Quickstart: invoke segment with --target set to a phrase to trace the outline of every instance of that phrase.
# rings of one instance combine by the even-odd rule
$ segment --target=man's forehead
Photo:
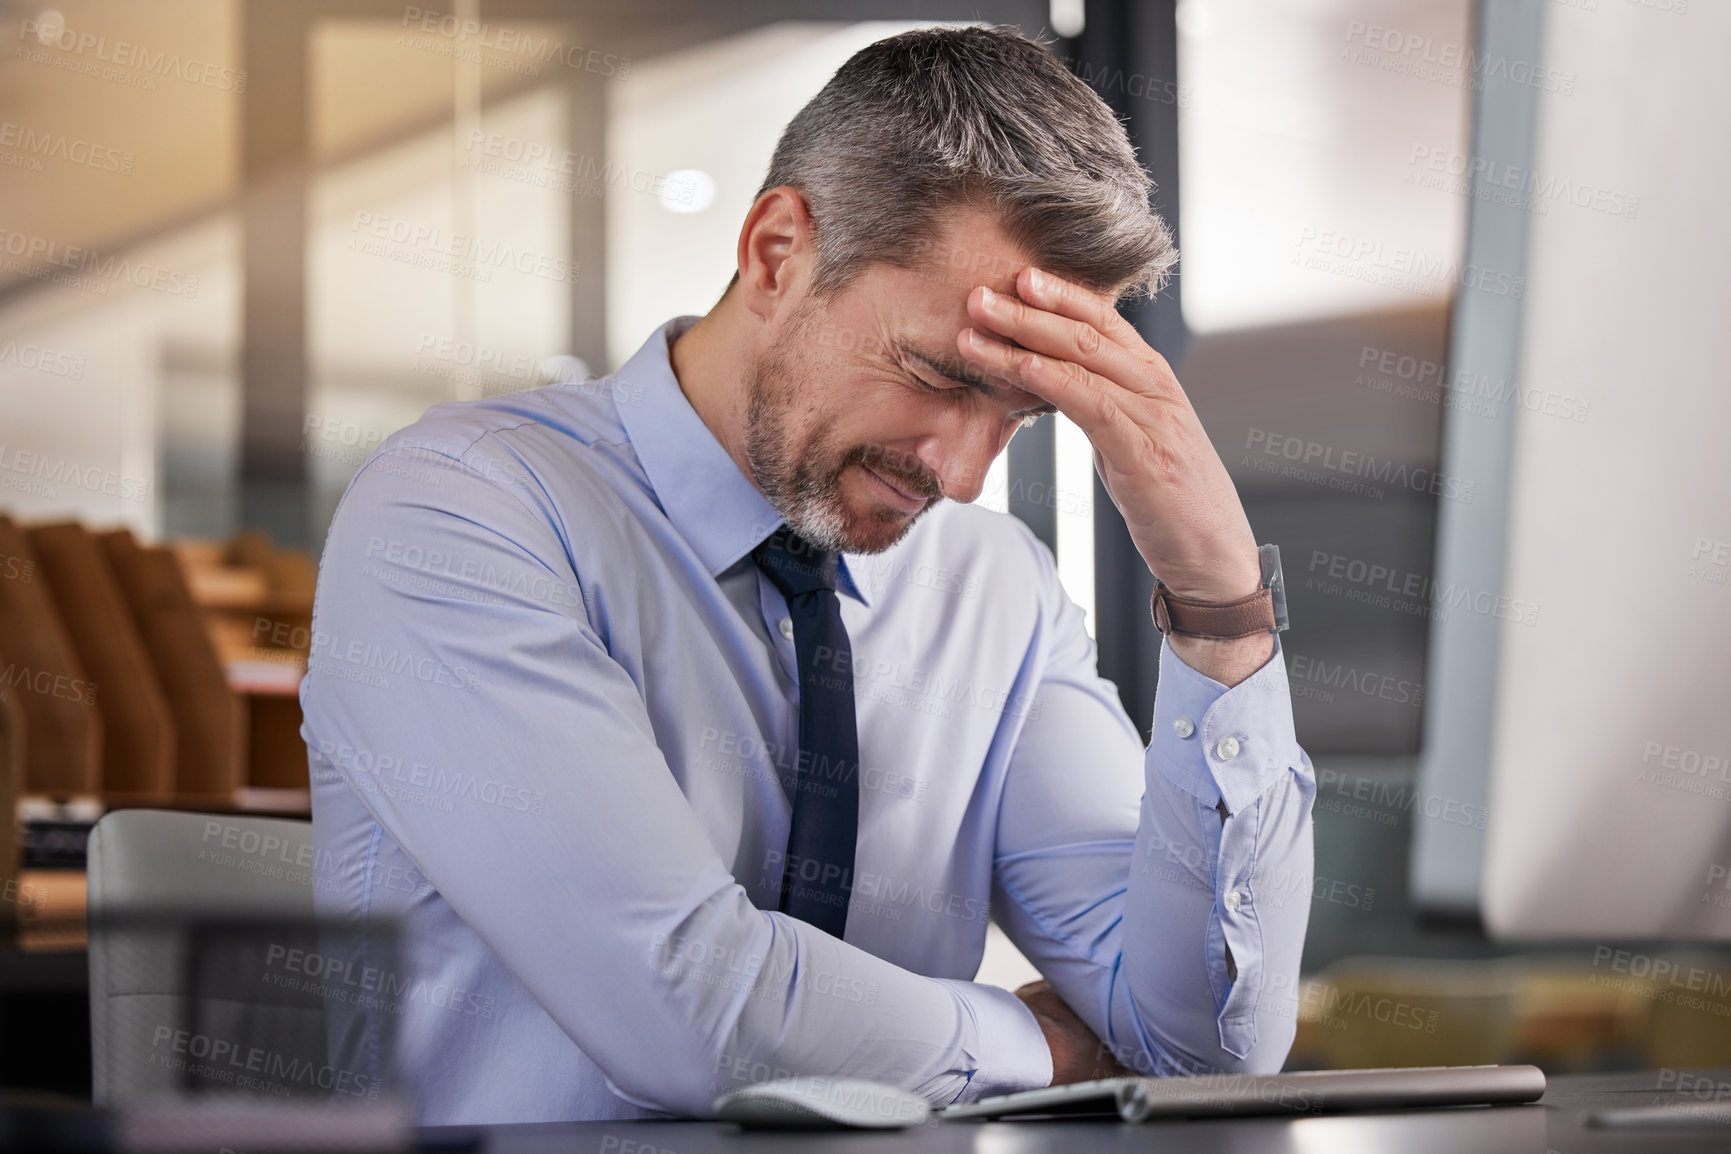
[[[1022,268],[1032,263],[1031,256],[1009,239],[987,212],[970,207],[958,207],[942,215],[931,236],[920,244],[915,255],[915,271],[926,277],[960,286],[965,291],[982,284],[1004,293],[1014,294],[1016,276]]]

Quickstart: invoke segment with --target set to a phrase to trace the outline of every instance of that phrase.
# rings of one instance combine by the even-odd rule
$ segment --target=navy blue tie
[[[794,776],[791,825],[780,894],[780,909],[841,939],[845,929],[853,872],[859,808],[858,749],[851,651],[835,591],[839,554],[815,546],[784,525],[753,551],[754,560],[787,599],[794,635],[799,683],[799,754]]]

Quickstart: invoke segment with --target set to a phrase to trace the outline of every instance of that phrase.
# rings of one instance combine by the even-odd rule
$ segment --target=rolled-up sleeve
[[[1278,1071],[1295,1033],[1297,979],[1311,897],[1313,769],[1294,734],[1288,685],[1280,647],[1261,670],[1231,689],[1196,672],[1164,645],[1151,739],[1145,750],[1110,685],[1095,672],[1095,649],[1068,599],[1054,614],[1049,663],[1012,763],[1000,820],[996,874],[998,918],[1012,938],[1125,1066],[1149,1075]]]

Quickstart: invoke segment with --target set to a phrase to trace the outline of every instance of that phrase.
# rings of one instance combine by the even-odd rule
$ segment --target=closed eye
[[[954,385],[946,386],[935,386],[910,370],[904,368],[904,372],[908,379],[924,392],[951,396],[956,397],[969,395],[970,390],[963,386]]]
[[[910,382],[925,393],[945,395],[957,400],[970,395],[975,391],[964,384],[953,384],[946,386],[935,386],[910,370],[904,368],[904,373]],[[1017,418],[1017,430],[1028,428],[1037,422],[1039,418],[1057,411],[1055,406],[1048,404]]]
[[[900,350],[903,360],[899,366],[906,377],[922,392],[937,394],[946,394],[956,399],[973,395],[995,397],[999,391],[983,380],[968,377],[962,368],[949,369],[928,355],[904,345]],[[1057,406],[1047,403],[1019,416],[1012,414],[1020,429],[1030,426],[1041,416],[1057,412]],[[927,366],[937,371],[938,376],[951,382],[944,386],[933,385],[908,366],[908,361]]]

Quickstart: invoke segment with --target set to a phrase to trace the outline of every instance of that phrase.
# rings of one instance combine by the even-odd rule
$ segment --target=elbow
[[[649,1069],[630,1069],[606,1078],[607,1085],[614,1095],[639,1108],[672,1117],[705,1119],[714,1117],[714,1100],[725,1092],[716,1076],[706,1075],[696,1069],[674,1070],[664,1065]]]
[[[1135,1074],[1146,1077],[1173,1077],[1226,1075],[1267,1075],[1281,1072],[1296,1035],[1296,1021],[1267,1009],[1250,1017],[1213,1019],[1208,1037],[1193,1037],[1184,1041],[1174,1038],[1146,1038],[1140,1047],[1110,1047],[1121,1064]]]
[[[1279,1073],[1285,1064],[1296,1034],[1295,1020],[1264,1011],[1242,1021],[1223,1021],[1219,1023],[1219,1049],[1207,1059],[1205,1073],[1235,1075],[1266,1075]]]
[[[744,1085],[751,1063],[732,1057],[730,1051],[709,1046],[695,1033],[683,1031],[673,1037],[663,1034],[664,1045],[643,1044],[627,1061],[606,1067],[607,1086],[616,1096],[642,1109],[680,1118],[712,1118],[717,1097]],[[766,1075],[748,1080],[762,1080]]]

